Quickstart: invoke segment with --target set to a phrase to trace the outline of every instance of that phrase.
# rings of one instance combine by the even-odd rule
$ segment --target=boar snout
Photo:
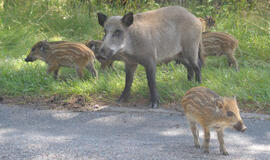
[[[108,59],[113,56],[113,50],[112,50],[108,48],[102,47],[104,48],[100,48],[99,51],[99,56],[98,54],[96,58],[99,59],[97,60],[101,59],[105,60]]]
[[[33,62],[35,60],[33,58],[29,57],[28,57],[24,60],[27,62]]]
[[[238,123],[233,126],[235,130],[236,129],[238,131],[244,132],[247,128],[243,123],[244,122],[239,121]]]

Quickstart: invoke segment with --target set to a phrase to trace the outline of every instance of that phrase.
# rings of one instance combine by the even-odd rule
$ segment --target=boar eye
[[[119,37],[121,35],[122,31],[117,29],[114,33],[113,36],[114,37]]]
[[[232,111],[227,111],[227,116],[232,117],[234,114]]]

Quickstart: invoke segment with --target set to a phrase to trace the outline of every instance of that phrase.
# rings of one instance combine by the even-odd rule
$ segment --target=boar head
[[[100,49],[100,57],[106,59],[107,59],[120,52],[123,51],[126,46],[128,34],[128,27],[130,27],[133,23],[133,14],[134,13],[130,12],[123,16],[124,17],[118,16],[113,16],[108,18],[107,16],[101,13],[98,13],[98,21],[100,25],[104,28],[105,36],[104,34],[103,42]]]
[[[216,105],[221,111],[223,115],[226,126],[232,127],[238,131],[244,132],[247,128],[243,122],[243,121],[240,115],[239,109],[237,103],[236,97],[231,98],[227,97],[224,97],[224,98],[216,100]]]
[[[47,55],[46,51],[49,47],[48,42],[46,41],[40,41],[36,43],[32,48],[28,56],[26,57],[25,61],[28,62],[32,62],[38,59],[45,60],[46,55]]]
[[[87,41],[86,46],[91,49],[94,53],[96,58],[99,60],[100,58],[99,54],[100,55],[99,49],[101,48],[102,41],[98,40],[92,40],[88,42]]]

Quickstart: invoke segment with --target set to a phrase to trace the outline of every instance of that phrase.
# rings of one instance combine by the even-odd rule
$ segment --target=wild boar
[[[103,41],[97,40],[93,40],[86,42],[86,44],[85,45],[93,51],[97,60],[101,63],[101,69],[103,70],[107,67],[113,68],[113,62],[116,61],[124,61],[124,58],[122,58],[118,55],[115,55],[109,59],[106,60],[101,57],[100,58],[100,54],[99,50],[101,46],[102,42]]]
[[[120,55],[121,57],[125,57],[125,64],[126,80],[125,87],[119,99],[119,102],[126,101],[129,97],[134,75],[138,64],[141,64],[145,69],[151,96],[151,104],[154,109],[159,105],[159,98],[156,86],[155,73],[156,75],[156,65],[165,61],[165,62],[179,58],[182,64],[184,64],[188,72],[188,80],[192,80],[195,72],[197,82],[201,82],[201,67],[202,61],[201,57],[202,47],[202,43],[201,36],[202,38],[201,23],[195,16],[185,9],[179,6],[170,6],[142,13],[134,14],[130,12],[123,16],[114,16],[108,17],[102,13],[98,13],[98,21],[101,26],[104,27],[105,34],[103,40],[100,50],[100,57],[107,59],[115,55]]]
[[[238,63],[234,55],[236,50],[238,47],[238,40],[230,34],[221,32],[204,32],[202,35],[202,37],[204,49],[203,57],[205,58],[208,56],[219,56],[223,55],[227,56],[228,62],[230,67],[233,66],[234,66],[237,71],[239,70]]]
[[[47,63],[48,65],[47,73],[49,74],[54,71],[54,78],[57,79],[58,77],[58,72],[60,67],[68,67],[75,68],[77,73],[80,78],[83,78],[83,68],[86,68],[85,67],[91,72],[93,77],[97,77],[98,75],[97,71],[95,70],[94,63],[95,57],[93,52],[88,47],[81,43],[79,43],[64,41],[49,42],[45,41],[39,41],[32,47],[31,51],[25,60],[27,62],[32,62],[38,59],[39,59]]]
[[[222,97],[217,94],[211,90],[207,88],[203,87],[194,87],[187,91],[182,99],[181,104],[184,110],[186,117],[189,122],[190,126],[194,139],[194,143],[196,148],[200,147],[198,136],[199,138],[199,132],[196,126],[196,123],[199,123],[202,127],[204,131],[204,139],[203,148],[205,153],[209,153],[210,131],[210,127],[216,130],[220,146],[220,152],[224,155],[229,155],[225,147],[223,137],[223,130],[228,127],[232,127],[238,131],[244,132],[247,128],[244,124],[239,112],[239,109],[237,103],[236,98]]]
[[[202,32],[208,31],[211,27],[215,26],[215,20],[210,16],[206,16],[205,18],[199,17],[198,19],[201,21],[202,25]]]

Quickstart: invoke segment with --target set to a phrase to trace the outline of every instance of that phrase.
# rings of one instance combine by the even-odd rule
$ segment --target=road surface
[[[0,103],[0,160],[67,160],[132,160],[200,160],[217,159],[228,160],[270,160],[270,121],[268,116],[253,114],[243,114],[243,120],[248,128],[246,132],[242,133],[227,129],[225,133],[225,143],[230,156],[224,156],[219,154],[218,141],[215,133],[211,131],[210,154],[204,154],[201,149],[196,149],[193,145],[193,139],[187,122],[184,116],[180,113],[159,109],[142,109],[119,107],[108,107],[100,111],[92,112],[78,112],[37,109],[32,107],[22,106],[8,106]],[[202,142],[203,135],[200,131],[200,141]]]

